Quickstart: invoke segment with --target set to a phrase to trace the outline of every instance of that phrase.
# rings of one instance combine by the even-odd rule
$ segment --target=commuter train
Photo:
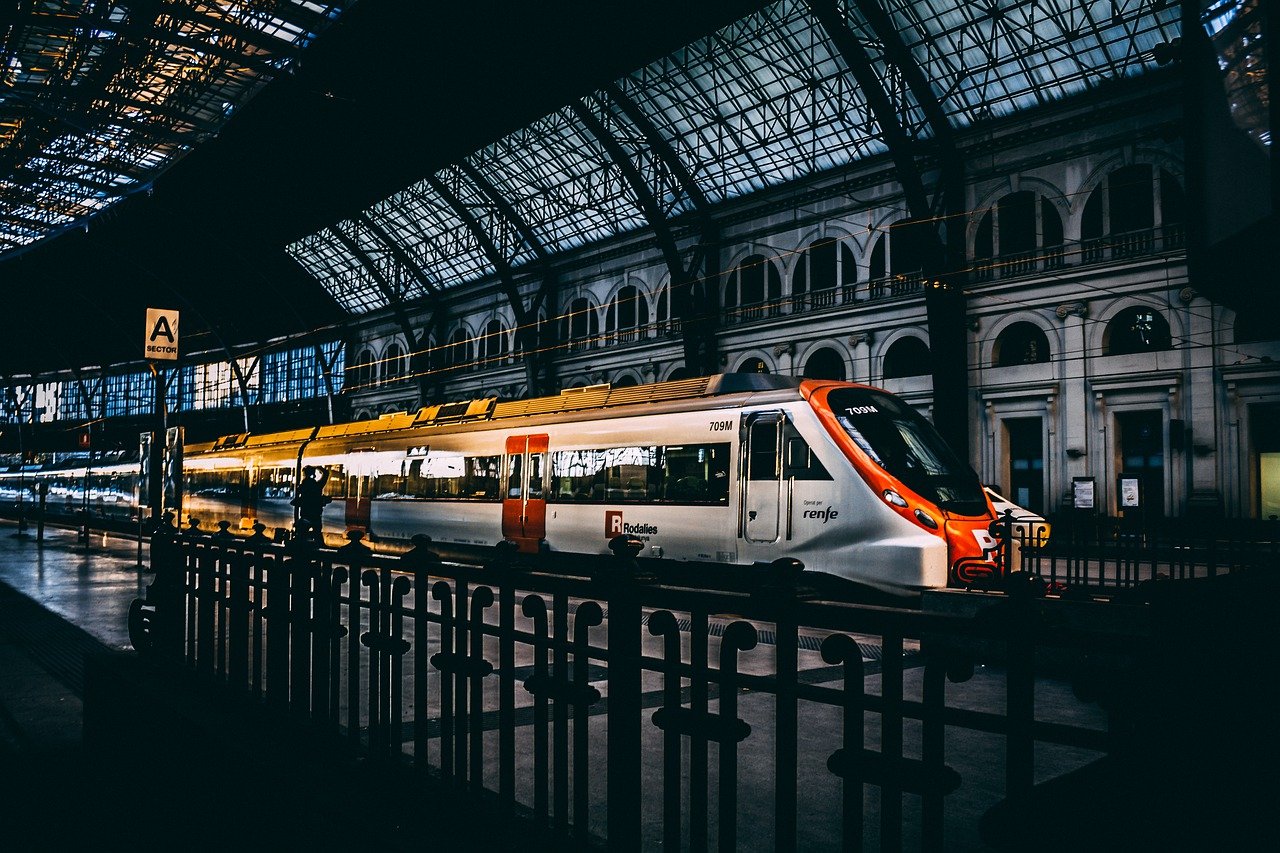
[[[331,501],[322,513],[325,541],[341,545],[349,529],[360,529],[374,549],[405,550],[413,534],[426,533],[439,543],[479,547],[510,539],[524,552],[608,553],[608,543],[619,534],[641,540],[643,557],[742,566],[795,556],[810,569],[894,593],[943,586],[981,572],[995,545],[989,531],[993,511],[974,471],[952,453],[926,419],[885,390],[847,383],[750,374],[727,374],[640,386],[569,389],[556,396],[508,402],[490,398],[439,405],[364,421],[270,434],[240,434],[185,447],[182,464],[183,512],[209,530],[224,520],[243,533],[259,522],[270,528],[290,528],[296,516],[293,500],[304,477],[312,477]]]

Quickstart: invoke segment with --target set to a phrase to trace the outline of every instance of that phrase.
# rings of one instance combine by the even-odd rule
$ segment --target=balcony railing
[[[970,273],[971,280],[980,282],[1018,277],[1061,268],[1070,265],[1090,264],[1129,259],[1181,249],[1185,244],[1185,233],[1182,224],[1170,224],[1162,227],[1119,233],[1041,249],[1036,251],[1004,254],[993,258],[976,259]]]

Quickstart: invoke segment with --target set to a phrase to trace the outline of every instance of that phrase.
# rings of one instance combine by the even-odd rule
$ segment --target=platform
[[[5,845],[20,838],[54,849],[148,835],[152,840],[186,844],[197,829],[213,845],[243,844],[244,826],[253,825],[255,838],[275,838],[284,844],[331,839],[349,831],[356,846],[371,839],[369,827],[338,819],[336,811],[314,809],[317,798],[355,788],[368,792],[373,786],[359,767],[329,768],[338,775],[318,792],[288,806],[260,807],[273,796],[257,773],[244,774],[260,786],[255,795],[250,782],[236,779],[236,796],[210,788],[155,785],[155,759],[144,719],[131,732],[136,748],[104,759],[81,747],[86,660],[117,662],[110,672],[129,674],[128,605],[143,594],[151,578],[133,540],[95,535],[86,548],[73,531],[49,528],[44,543],[16,535],[13,524],[2,524],[0,528],[0,790]],[[950,802],[946,850],[986,850],[978,835],[978,819],[992,803],[989,793],[1003,789],[999,746],[977,732],[960,731],[948,736],[971,740],[954,753],[977,755],[977,760],[957,765],[967,784]],[[1035,691],[1038,718],[1105,727],[1105,713],[1094,706],[1081,706],[1063,682],[1040,678]],[[1048,781],[1087,767],[1098,754],[1079,750],[1041,748],[1036,755],[1036,781]],[[380,821],[379,848],[388,849],[418,845],[423,830],[391,821]],[[973,710],[998,710],[1005,697],[979,674],[965,700]],[[828,778],[801,779],[802,789],[820,815],[835,792]],[[836,820],[828,832],[811,824],[803,829],[807,849],[839,849]],[[274,784],[299,791],[319,777],[314,767],[301,774],[295,762],[294,778],[277,776]],[[760,833],[741,839],[743,849],[772,849],[772,828],[760,827]],[[245,813],[240,823],[207,823],[212,804],[223,813]],[[824,753],[826,744],[802,742],[802,767]],[[169,774],[181,774],[181,761],[199,761],[193,756],[170,756]],[[767,820],[768,804],[752,808],[746,813]],[[646,823],[646,840],[662,834]],[[474,848],[474,838],[458,842],[459,849]],[[919,842],[907,834],[906,850]]]

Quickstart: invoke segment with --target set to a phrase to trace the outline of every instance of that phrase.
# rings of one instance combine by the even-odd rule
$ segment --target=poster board
[[[1092,477],[1073,477],[1072,484],[1072,492],[1073,506],[1076,510],[1091,511],[1096,509],[1095,494],[1096,479]]]

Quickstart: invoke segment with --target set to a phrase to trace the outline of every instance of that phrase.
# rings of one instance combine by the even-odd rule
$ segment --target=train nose
[[[968,586],[984,578],[991,578],[999,572],[996,557],[999,544],[988,528],[988,519],[961,519],[949,518],[944,525],[947,540],[951,567],[949,580],[952,585]]]

